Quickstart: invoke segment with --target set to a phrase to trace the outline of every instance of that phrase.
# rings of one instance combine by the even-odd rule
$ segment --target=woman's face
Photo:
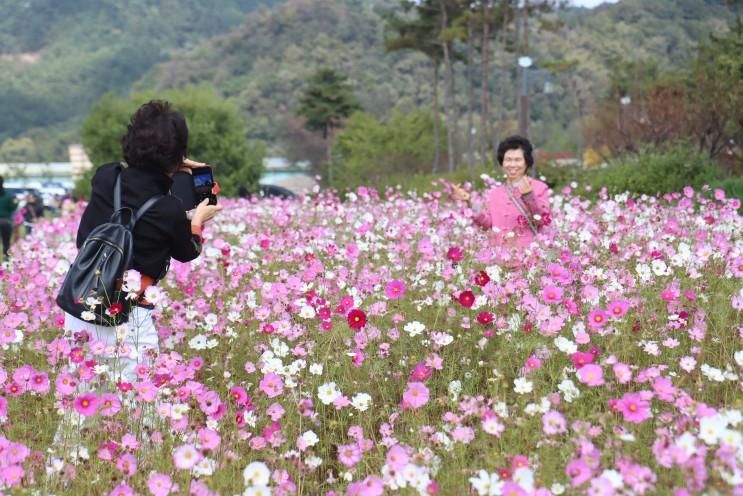
[[[507,179],[511,182],[515,182],[524,176],[527,166],[523,151],[519,148],[506,151],[504,156],[502,165]]]

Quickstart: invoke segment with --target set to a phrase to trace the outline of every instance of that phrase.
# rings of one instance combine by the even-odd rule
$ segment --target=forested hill
[[[348,75],[362,106],[383,118],[394,109],[406,111],[431,105],[433,67],[423,55],[407,51],[386,54],[383,46],[385,14],[400,8],[397,0],[130,0],[20,0],[0,2],[0,139],[0,161],[60,159],[67,142],[77,139],[79,124],[92,105],[106,91],[124,93],[133,88],[167,88],[200,83],[213,84],[221,93],[234,98],[249,123],[252,137],[274,146],[284,134],[307,78],[317,67],[332,67]],[[533,86],[532,132],[558,145],[576,135],[576,110],[567,89],[569,76],[585,104],[605,93],[611,66],[622,60],[657,59],[663,68],[681,67],[693,56],[694,46],[712,32],[722,32],[742,8],[726,6],[724,0],[623,0],[594,9],[568,9],[558,13],[563,25],[557,32],[540,31],[535,20],[531,21],[530,53],[537,61],[573,59],[579,63],[569,75],[552,75],[554,93],[546,95]],[[504,121],[514,120],[517,88],[515,57],[496,42],[490,68],[494,118]],[[455,64],[457,105],[463,121],[467,105],[464,63]],[[474,71],[475,96],[479,90],[479,70]]]
[[[28,133],[42,146],[49,145],[50,135],[73,138],[82,118],[98,98],[107,91],[124,92],[156,63],[167,60],[173,50],[188,48],[239,23],[246,13],[260,5],[271,5],[279,0],[12,0],[0,2],[0,109],[0,139],[15,137],[34,128],[42,129]],[[54,149],[37,151],[36,155],[53,155]]]
[[[253,137],[272,143],[283,135],[308,75],[319,67],[328,66],[347,74],[364,108],[382,117],[394,109],[405,111],[429,105],[432,94],[432,67],[424,55],[408,52],[384,53],[384,14],[400,7],[396,0],[289,0],[269,10],[261,9],[248,15],[243,22],[229,33],[209,40],[193,50],[180,52],[149,75],[143,85],[164,88],[196,83],[211,83],[226,95],[236,98],[251,126]],[[586,104],[605,93],[611,67],[622,61],[657,59],[661,69],[679,68],[693,57],[695,45],[711,33],[724,31],[742,8],[726,6],[724,0],[622,0],[618,3],[593,9],[567,9],[558,14],[564,26],[554,32],[539,30],[537,21],[532,21],[531,53],[537,61],[574,59],[579,63],[571,76]],[[537,130],[552,140],[572,124],[576,115],[566,88],[566,75],[551,77],[556,92],[551,95],[536,94],[532,114]],[[492,96],[496,119],[514,119],[516,114],[516,56],[494,43],[496,52],[491,67]],[[465,111],[465,65],[457,63],[457,101],[462,116]],[[475,70],[475,87],[479,89],[479,70]]]

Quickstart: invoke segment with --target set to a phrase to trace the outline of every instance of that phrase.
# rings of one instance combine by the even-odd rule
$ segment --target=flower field
[[[663,197],[581,199],[567,190],[552,195],[552,223],[528,251],[511,255],[488,244],[488,235],[473,226],[464,207],[442,198],[390,190],[382,198],[362,188],[342,201],[325,191],[295,200],[229,201],[217,221],[207,226],[204,254],[192,264],[173,263],[167,279],[146,294],[155,304],[161,350],[138,368],[136,383],[113,382],[117,355],[131,352],[124,347],[108,348],[91,335],[63,336],[63,316],[53,298],[75,253],[74,236],[82,205],[71,215],[39,222],[31,236],[13,245],[11,263],[0,270],[0,421],[0,484],[5,492],[22,494],[365,495],[526,495],[743,494],[743,246],[740,202],[712,192],[685,191]]]

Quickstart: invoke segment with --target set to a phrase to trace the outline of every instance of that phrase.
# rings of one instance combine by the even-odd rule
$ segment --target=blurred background
[[[743,4],[734,0],[576,0],[569,2],[532,0],[214,0],[207,2],[193,0],[3,0],[0,5],[0,175],[21,195],[36,194],[45,205],[67,194],[82,196],[88,192],[91,167],[121,158],[117,141],[134,109],[151,98],[167,99],[186,114],[191,129],[191,158],[217,164],[216,174],[227,194],[253,193],[270,184],[295,193],[316,184],[344,189],[363,185],[380,188],[399,184],[426,190],[437,177],[478,183],[481,173],[496,174],[493,152],[500,138],[516,133],[527,135],[538,149],[538,172],[557,188],[579,180],[600,189],[653,193],[709,184],[743,197],[743,100]]]

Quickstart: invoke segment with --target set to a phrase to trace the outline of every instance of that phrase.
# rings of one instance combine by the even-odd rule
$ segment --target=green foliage
[[[0,141],[7,138],[30,137],[35,145],[30,160],[60,160],[60,148],[53,144],[61,138],[68,142],[77,139],[75,131],[83,117],[103,94],[110,91],[125,92],[157,63],[166,60],[171,51],[188,47],[236,25],[245,13],[260,5],[271,5],[279,0],[218,0],[212,3],[193,0],[161,1],[157,0],[134,0],[123,2],[112,0],[29,0],[18,2],[0,2],[0,101]],[[51,128],[52,132],[27,134],[30,129]],[[0,160],[9,160],[12,156],[1,154]]]
[[[652,148],[643,148],[636,154],[609,161],[607,167],[585,177],[595,190],[605,187],[609,193],[621,193],[628,191],[632,193],[654,195],[658,193],[680,192],[685,186],[691,186],[697,189],[710,184],[719,179],[721,174],[718,164],[706,155],[698,153],[696,149],[686,143],[678,142],[664,149]]]
[[[337,134],[332,186],[338,189],[353,188],[361,185],[380,186],[387,184],[391,175],[416,174],[428,169],[434,154],[433,121],[430,112],[416,111],[409,114],[395,113],[385,121],[380,121],[369,113],[359,112],[352,115],[348,120],[344,129]]]
[[[359,104],[347,82],[347,77],[331,69],[324,68],[319,70],[309,78],[308,85],[300,100],[297,113],[306,119],[305,126],[312,131],[322,131],[325,140],[333,128],[340,127],[342,120],[361,108]]]
[[[260,144],[248,144],[247,139],[247,128],[234,103],[219,96],[211,89],[203,87],[187,87],[183,89],[160,92],[151,91],[135,94],[128,98],[122,98],[109,94],[104,96],[95,106],[85,121],[81,130],[82,141],[93,163],[97,165],[121,159],[120,138],[124,133],[130,117],[142,103],[155,99],[167,100],[186,117],[189,128],[189,156],[195,160],[216,164],[215,175],[225,195],[235,195],[239,186],[244,185],[250,189],[256,186],[262,172],[265,147]],[[75,190],[76,195],[89,195],[90,174],[77,183]]]
[[[727,197],[736,198],[743,201],[743,177],[739,176],[737,177],[730,177],[716,182],[711,185],[715,188],[719,188],[725,191]],[[742,212],[743,211],[743,207],[741,207]]]

